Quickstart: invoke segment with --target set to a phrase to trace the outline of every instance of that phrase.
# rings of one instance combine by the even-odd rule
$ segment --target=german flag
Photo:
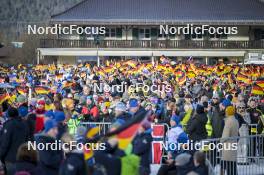
[[[137,66],[137,62],[132,60],[130,60],[125,63],[125,64],[131,66],[129,67],[135,68]]]
[[[179,68],[177,71],[176,69],[175,76],[177,77],[181,77],[183,74],[183,70],[182,72]]]
[[[102,70],[106,73],[109,73],[113,71],[113,67],[109,66],[107,67],[106,67]]]
[[[184,71],[178,70],[176,73],[176,80],[181,87],[186,81],[186,73]]]
[[[187,75],[189,77],[187,78],[192,78],[196,77],[196,74],[192,71],[188,71]]]
[[[100,76],[105,77],[106,76],[104,71],[103,70],[99,70],[98,72],[97,70],[98,75],[102,75]]]
[[[36,86],[34,89],[37,95],[38,94],[46,94],[50,93],[50,88],[42,86]]]
[[[240,68],[237,66],[233,69],[233,72],[236,76]]]
[[[72,86],[74,84],[71,82],[67,82],[69,81],[65,82],[63,85],[63,88],[68,88]]]
[[[233,84],[234,82],[231,74],[228,74],[228,81],[229,85]]]
[[[1,95],[0,96],[0,104],[1,104],[10,98],[8,94],[6,93]]]
[[[244,82],[246,84],[252,84],[252,80],[248,77],[240,73],[237,75],[237,80]]]
[[[109,60],[106,60],[106,66],[110,66],[110,64]]]
[[[99,127],[93,127],[89,129],[86,134],[86,138],[87,142],[91,144],[91,141],[94,142],[96,142],[96,140],[93,141],[92,140],[97,136],[100,130]],[[87,160],[88,160],[93,157],[93,148],[91,147],[84,147],[84,159]],[[95,144],[97,143],[93,143]]]
[[[146,119],[149,114],[148,112],[143,111],[141,112],[140,112],[131,120],[127,122],[123,125],[115,130],[106,134],[105,136],[108,137],[116,137],[118,140],[118,145],[119,149],[124,150],[126,149],[128,145],[129,145],[135,136],[139,128],[142,124],[145,118]]]
[[[256,80],[256,84],[262,88],[264,88],[264,79],[258,79],[260,80]]]
[[[58,79],[62,79],[63,78],[63,74],[57,74],[56,77]]]
[[[20,86],[19,85],[16,89],[19,94],[23,95],[29,92],[28,91],[27,89]]]
[[[253,85],[251,92],[251,94],[258,95],[264,95],[264,91],[262,87],[261,89],[261,87],[257,85]]]

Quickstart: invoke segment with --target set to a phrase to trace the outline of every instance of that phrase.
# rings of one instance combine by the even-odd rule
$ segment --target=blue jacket
[[[143,167],[149,170],[150,170],[151,158],[151,147],[152,139],[151,130],[148,130],[143,133],[137,135],[134,139],[132,143],[133,147],[132,153],[136,154],[136,155],[140,156],[141,160],[140,161],[140,167]]]

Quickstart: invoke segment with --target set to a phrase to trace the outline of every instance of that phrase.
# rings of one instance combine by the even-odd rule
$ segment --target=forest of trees
[[[24,42],[23,48],[17,49],[13,49],[11,54],[7,61],[13,63],[17,61],[28,63],[32,63],[36,56],[35,50],[38,46],[39,42],[39,38],[44,36],[29,35],[25,34],[28,24],[34,24],[38,25],[43,26],[47,25],[49,21],[51,16],[62,12],[78,3],[83,0],[0,0],[0,44],[6,46],[11,44],[11,42],[17,41]]]

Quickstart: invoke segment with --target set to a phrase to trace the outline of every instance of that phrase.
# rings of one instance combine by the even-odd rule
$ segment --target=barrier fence
[[[209,172],[210,175],[237,175],[264,174],[264,134],[257,134],[258,125],[242,125],[239,131],[239,137],[222,138],[214,139],[208,139],[204,140],[197,144],[199,145],[199,149],[203,151],[206,155]],[[167,151],[162,147],[162,143],[166,143],[167,132],[170,128],[168,124],[164,123],[157,124],[153,122],[152,126],[152,135],[153,139],[152,146],[152,164],[162,164],[162,159],[167,157]],[[82,122],[80,125],[87,127],[92,126],[98,126],[100,129],[100,134],[104,134],[110,129],[112,122]]]
[[[83,126],[87,128],[90,127],[95,127],[95,126],[99,127],[99,134],[105,134],[110,128],[112,124],[111,122],[82,122],[81,121],[80,126]]]
[[[208,163],[209,171],[211,175],[219,175],[217,174],[226,175],[248,175],[253,174],[255,175],[264,174],[264,135],[249,135],[247,136],[243,136],[226,138],[222,139],[221,138],[217,139],[208,139],[203,141],[205,146],[204,145],[203,151],[205,152]]]

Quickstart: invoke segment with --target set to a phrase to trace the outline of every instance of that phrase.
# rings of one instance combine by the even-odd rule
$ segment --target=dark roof
[[[86,24],[143,24],[141,23],[150,24],[169,24],[194,23],[227,24],[264,24],[264,3],[260,2],[260,0],[86,0],[59,14],[52,16],[51,22],[54,22]]]

